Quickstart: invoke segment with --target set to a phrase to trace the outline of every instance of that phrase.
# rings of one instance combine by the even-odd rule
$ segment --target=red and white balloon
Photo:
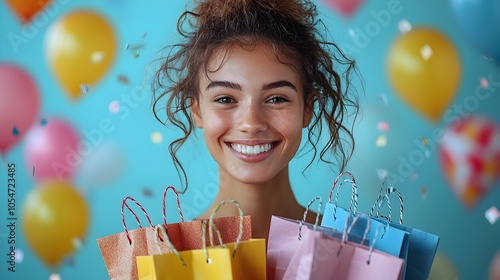
[[[494,121],[482,116],[474,115],[470,116],[450,125],[446,130],[441,142],[439,154],[441,166],[449,185],[465,206],[472,207],[492,188],[496,181],[500,176],[500,128]]]

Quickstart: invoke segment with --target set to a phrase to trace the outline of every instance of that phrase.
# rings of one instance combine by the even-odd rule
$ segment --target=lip
[[[241,160],[248,163],[255,163],[263,161],[269,157],[273,152],[276,147],[280,142],[278,141],[264,141],[266,142],[260,141],[233,141],[231,142],[225,142],[229,149],[233,154],[236,157]],[[254,155],[250,155],[241,153],[235,150],[231,147],[231,144],[239,144],[251,146],[269,144],[273,145],[272,146],[270,150],[266,152],[262,152],[258,154]]]

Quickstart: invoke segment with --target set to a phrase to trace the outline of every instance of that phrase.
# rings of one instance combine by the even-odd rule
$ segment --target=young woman
[[[338,159],[336,175],[343,169],[352,152],[354,142],[346,120],[350,113],[357,114],[357,101],[350,88],[350,75],[354,68],[354,62],[348,59],[334,43],[329,41],[323,23],[317,19],[316,7],[311,1],[291,0],[207,0],[198,2],[195,8],[182,14],[178,22],[178,30],[184,41],[170,47],[169,53],[156,75],[154,113],[166,124],[170,123],[182,130],[185,135],[170,144],[169,151],[187,187],[188,176],[176,154],[195,128],[202,129],[206,144],[219,169],[219,191],[213,203],[217,206],[222,200],[233,199],[240,203],[245,214],[251,215],[253,237],[267,238],[271,214],[300,220],[305,209],[294,199],[287,166],[299,149],[303,129],[307,128],[307,139],[314,155],[313,159],[306,168],[317,158],[334,165],[327,158],[333,155]],[[221,216],[237,215],[236,210],[226,206],[217,213]],[[324,146],[318,148],[319,138],[326,136],[328,140]],[[208,219],[212,207],[199,217]],[[308,217],[310,222],[314,218],[313,214]],[[166,111],[166,120],[161,117]]]

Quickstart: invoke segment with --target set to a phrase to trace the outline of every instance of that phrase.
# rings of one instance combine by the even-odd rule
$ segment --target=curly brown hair
[[[307,141],[312,144],[313,157],[304,170],[312,164],[318,153],[318,145],[325,124],[328,129],[329,138],[319,152],[320,161],[332,163],[327,157],[329,150],[338,162],[339,169],[343,170],[354,150],[354,140],[351,126],[345,124],[349,115],[357,116],[358,102],[355,89],[351,89],[351,73],[357,73],[354,60],[348,58],[334,42],[327,40],[329,36],[324,23],[318,17],[316,6],[309,0],[198,0],[194,9],[184,11],[177,22],[177,29],[183,40],[179,43],[168,46],[166,58],[161,59],[162,65],[155,75],[153,85],[153,110],[156,118],[165,125],[169,122],[181,130],[184,135],[170,143],[169,152],[179,175],[187,188],[187,175],[176,153],[193,132],[194,125],[189,110],[192,98],[198,100],[200,92],[198,85],[200,71],[208,71],[206,64],[214,53],[222,49],[227,51],[232,45],[253,46],[259,43],[269,44],[276,55],[280,54],[292,59],[294,68],[301,76],[304,86],[304,99],[314,102],[304,102],[314,113],[313,118],[308,127]],[[159,112],[166,112],[166,120],[161,119]]]

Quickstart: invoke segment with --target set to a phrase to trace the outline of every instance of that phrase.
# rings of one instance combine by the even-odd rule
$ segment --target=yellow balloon
[[[422,27],[414,29],[396,39],[393,43],[390,49],[387,62],[387,68],[389,79],[397,94],[406,102],[432,122],[436,122],[440,120],[444,111],[449,105],[456,93],[461,79],[461,63],[459,55],[452,43],[445,35],[438,31],[431,28]]]
[[[64,89],[67,95],[74,101],[78,98],[87,90],[84,88],[94,85],[107,71],[111,65],[114,59],[116,48],[116,39],[112,28],[105,18],[94,12],[86,10],[79,10],[66,15],[51,26],[46,35],[45,50],[48,61],[56,77]]]
[[[45,263],[54,269],[62,260],[62,259],[75,251],[82,240],[86,233],[89,221],[89,215],[86,203],[81,194],[69,182],[51,181],[46,181],[31,190],[23,204],[22,215],[22,224],[23,232],[27,241],[30,246]]]
[[[459,279],[458,277],[459,275],[454,265],[446,256],[439,252],[438,252],[435,257],[433,262],[429,276],[428,280],[440,280],[447,279],[452,280]]]

